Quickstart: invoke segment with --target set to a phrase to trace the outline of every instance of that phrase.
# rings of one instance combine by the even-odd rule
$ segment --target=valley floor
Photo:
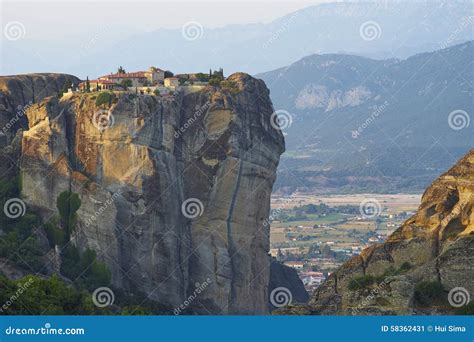
[[[340,195],[317,195],[297,194],[289,196],[273,196],[271,200],[272,210],[270,218],[272,219],[270,236],[271,246],[271,254],[285,264],[296,269],[308,292],[312,291],[323,282],[325,278],[345,261],[358,254],[366,247],[372,244],[382,242],[408,218],[416,211],[421,199],[421,194],[362,194]]]

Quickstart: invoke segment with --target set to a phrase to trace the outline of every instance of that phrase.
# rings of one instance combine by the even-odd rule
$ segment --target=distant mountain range
[[[265,24],[231,25],[210,30],[195,22],[176,29],[158,29],[144,34],[107,25],[102,31],[90,33],[90,37],[69,37],[62,42],[31,41],[26,39],[3,42],[0,74],[12,74],[43,71],[66,72],[82,77],[93,77],[116,70],[119,64],[132,71],[153,65],[179,72],[196,72],[223,67],[226,74],[238,71],[257,73],[287,65],[305,56],[315,53],[347,53],[374,58],[404,58],[420,52],[436,50],[472,39],[472,1],[386,1],[340,2],[320,4],[302,9]]]
[[[474,121],[473,82],[474,41],[430,53],[419,54],[404,60],[391,59],[378,60],[343,54],[313,55],[306,57],[287,67],[256,75],[265,81],[270,90],[274,108],[292,119],[291,125],[284,129],[287,151],[282,158],[277,187],[310,188],[314,191],[397,191],[421,191],[434,179],[474,146]]]

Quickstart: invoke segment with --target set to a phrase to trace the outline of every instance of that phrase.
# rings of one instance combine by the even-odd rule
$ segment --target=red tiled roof
[[[107,78],[111,79],[116,78],[146,78],[146,72],[142,71],[137,71],[139,72],[122,73],[118,73],[102,76],[99,78]]]
[[[100,80],[89,80],[90,83],[98,83],[111,84],[115,84],[115,82],[110,80],[104,80],[98,79]],[[87,81],[82,81],[81,84],[86,84]]]
[[[90,85],[91,84],[93,83],[108,84],[116,84],[116,82],[109,80],[89,80]],[[79,84],[81,85],[86,85],[87,81],[84,81]]]
[[[101,83],[106,84],[116,84],[114,81],[110,80],[100,80],[97,82]]]

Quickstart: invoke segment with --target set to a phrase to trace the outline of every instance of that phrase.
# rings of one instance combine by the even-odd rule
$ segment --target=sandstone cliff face
[[[324,284],[315,291],[307,307],[296,307],[281,311],[281,313],[302,314],[421,314],[452,313],[454,308],[445,302],[439,301],[426,306],[416,300],[416,285],[423,281],[440,282],[444,291],[443,297],[454,287],[463,287],[470,293],[471,299],[474,294],[473,268],[474,262],[474,150],[472,150],[448,171],[437,179],[424,193],[421,204],[416,214],[408,220],[388,238],[386,242],[366,249],[357,257],[353,258],[332,274]],[[350,288],[350,281],[364,275],[377,277],[377,282],[369,286],[358,286]]]
[[[142,292],[160,303],[174,307],[179,306],[198,284],[209,281],[209,285],[192,303],[192,310],[199,313],[228,314],[260,314],[268,312],[269,257],[269,228],[263,222],[268,216],[270,196],[280,155],[285,148],[282,133],[269,124],[273,109],[264,83],[240,72],[228,78],[233,90],[209,88],[188,94],[178,92],[174,97],[120,94],[109,106],[98,108],[93,94],[76,94],[59,99],[52,97],[30,107],[27,112],[29,129],[23,133],[21,170],[24,197],[27,203],[44,212],[44,218],[54,214],[58,194],[70,189],[80,195],[82,204],[78,212],[79,220],[72,240],[80,249],[93,248],[111,270],[114,285],[130,292]]]
[[[49,96],[55,96],[61,91],[67,81],[77,85],[81,81],[76,77],[71,75],[61,74],[30,74],[26,75],[6,76],[0,76],[0,125],[3,129],[12,119],[12,126],[1,132],[8,135],[14,135],[18,128],[27,128],[27,121],[22,110],[26,106],[36,103]],[[19,116],[17,119],[15,116]]]
[[[29,75],[9,76],[0,76],[0,175],[4,176],[8,178],[12,176],[18,171],[15,161],[18,159],[20,142],[19,138],[15,139],[16,134],[19,129],[26,129],[28,125],[25,113],[27,109],[30,105],[40,101],[46,97],[56,95],[61,91],[67,81],[77,84],[81,81],[75,76],[63,74],[27,74]]]

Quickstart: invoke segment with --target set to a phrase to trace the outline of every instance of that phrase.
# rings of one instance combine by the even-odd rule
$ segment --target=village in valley
[[[167,96],[172,96],[177,91],[191,92],[200,90],[209,85],[220,85],[224,80],[223,69],[215,70],[209,70],[209,73],[201,73],[175,74],[168,70],[164,70],[157,67],[150,67],[145,71],[127,72],[121,65],[116,72],[101,76],[90,81],[88,77],[78,85],[70,84],[66,86],[65,93],[110,91],[115,92],[131,92],[139,94],[149,94]]]
[[[270,216],[271,222],[270,229],[271,255],[284,264],[296,270],[306,289],[310,293],[320,285],[329,275],[346,261],[355,256],[359,255],[364,248],[374,244],[381,243],[408,218],[415,212],[420,200],[420,195],[414,194],[371,194],[371,201],[378,205],[370,212],[363,212],[361,204],[367,199],[367,194],[341,195],[318,195],[294,194],[289,197],[274,194],[271,200],[272,211]]]

